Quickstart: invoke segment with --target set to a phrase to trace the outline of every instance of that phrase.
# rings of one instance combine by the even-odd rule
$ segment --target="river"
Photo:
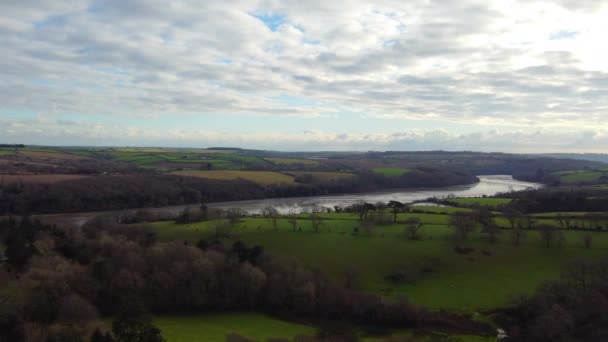
[[[486,176],[479,176],[480,182],[474,184],[439,188],[422,188],[389,190],[374,192],[320,196],[284,198],[223,202],[209,203],[207,207],[224,209],[233,208],[239,208],[250,214],[256,214],[266,207],[273,207],[283,214],[293,211],[299,212],[315,207],[331,208],[338,206],[344,207],[359,202],[367,202],[371,203],[386,202],[393,200],[408,203],[424,200],[432,197],[443,198],[453,195],[457,197],[470,197],[491,196],[500,193],[540,188],[542,184],[519,181],[507,175],[488,175]],[[72,224],[81,225],[99,214],[120,214],[129,215],[140,209],[130,209],[110,212],[79,213],[50,215],[38,215],[42,220],[51,223],[63,223],[68,222]],[[159,208],[145,208],[145,210],[170,215],[174,215],[193,205],[182,205]]]

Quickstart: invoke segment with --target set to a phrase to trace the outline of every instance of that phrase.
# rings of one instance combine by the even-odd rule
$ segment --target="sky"
[[[518,152],[608,152],[608,1],[587,0],[525,1],[460,1],[395,0],[367,2],[355,0],[181,1],[155,0],[0,0],[0,143],[56,145],[204,147],[221,146],[279,150],[462,150]]]

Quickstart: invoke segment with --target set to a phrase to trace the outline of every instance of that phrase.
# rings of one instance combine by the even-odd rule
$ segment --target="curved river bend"
[[[394,200],[406,203],[424,200],[432,197],[443,198],[453,195],[457,197],[470,197],[491,196],[499,193],[539,188],[541,184],[519,181],[507,175],[492,175],[488,176],[478,176],[480,182],[474,184],[439,188],[400,189],[351,194],[304,197],[282,198],[209,203],[207,207],[224,209],[239,208],[250,214],[256,214],[266,207],[273,207],[283,214],[293,211],[298,212],[315,207],[331,208],[338,206],[344,207],[361,201],[372,203]],[[71,223],[79,226],[101,214],[118,214],[131,215],[141,209],[129,209],[120,211],[77,213],[50,215],[37,215],[44,221],[51,223]],[[176,215],[185,209],[195,205],[180,205],[157,208],[144,208],[145,210],[170,215]]]
[[[275,207],[282,215],[293,210],[298,212],[308,208],[319,207],[332,208],[336,206],[344,207],[359,202],[367,202],[371,203],[386,202],[393,200],[408,203],[424,200],[432,197],[443,198],[453,195],[457,197],[472,197],[491,196],[500,193],[540,188],[541,184],[519,181],[507,175],[492,175],[488,176],[478,176],[480,182],[474,184],[439,188],[429,188],[399,189],[374,192],[306,197],[282,198],[226,202],[210,203],[208,207],[226,209],[235,207],[240,208],[251,214],[257,213],[265,207]]]

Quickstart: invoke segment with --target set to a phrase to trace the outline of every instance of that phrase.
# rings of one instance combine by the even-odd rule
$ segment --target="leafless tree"
[[[420,239],[419,230],[422,228],[423,224],[419,218],[417,217],[409,217],[405,222],[405,232],[407,237],[411,240],[416,240]]]

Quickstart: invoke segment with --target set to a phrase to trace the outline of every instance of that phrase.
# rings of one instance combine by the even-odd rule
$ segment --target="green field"
[[[601,181],[602,176],[608,176],[608,173],[604,171],[592,170],[576,170],[574,171],[555,172],[554,175],[558,176],[562,183],[596,183]]]
[[[315,166],[320,164],[317,160],[306,159],[294,158],[263,158],[266,160],[276,165],[304,165]]]
[[[478,205],[495,207],[501,205],[509,204],[513,200],[509,198],[489,198],[471,197],[469,198],[464,197],[460,198],[447,199],[447,201],[455,204],[462,205]]]
[[[294,182],[293,177],[282,173],[266,171],[244,171],[222,170],[220,171],[181,171],[171,172],[175,175],[195,177],[222,180],[234,180],[239,178],[255,182],[262,185],[277,184],[290,184]]]
[[[345,172],[318,172],[296,171],[291,171],[287,173],[299,178],[304,178],[306,177],[310,179],[310,183],[317,184],[329,183],[337,181],[346,180],[350,180],[354,178],[356,174]]]
[[[233,313],[229,314],[217,314],[186,316],[162,316],[154,318],[154,323],[162,332],[163,337],[169,342],[222,342],[226,340],[226,335],[233,333],[259,341],[264,341],[271,338],[284,338],[292,340],[295,336],[314,336],[317,332],[317,328],[313,326],[280,320],[263,314],[255,313]],[[386,341],[387,337],[392,336],[397,337],[416,336],[416,340],[422,342],[431,341],[428,332],[417,335],[407,331],[391,331],[388,336],[368,337],[362,330],[359,334],[363,342],[375,342]],[[456,335],[462,342],[488,342],[495,340],[491,337],[485,337],[465,335]]]
[[[317,329],[311,326],[283,321],[262,314],[250,313],[240,313],[238,314],[224,314],[208,315],[186,316],[164,316],[155,318],[154,323],[162,332],[163,337],[169,342],[225,341],[226,335],[232,333],[261,341],[271,338],[293,338],[298,335],[314,335]]]
[[[558,278],[561,265],[577,257],[597,257],[605,254],[608,247],[608,233],[594,233],[593,249],[582,249],[582,231],[565,231],[566,242],[563,247],[544,248],[536,231],[529,232],[528,238],[521,247],[510,245],[508,231],[503,232],[498,244],[487,243],[481,233],[472,234],[469,245],[476,250],[467,256],[454,252],[450,229],[447,225],[448,215],[420,214],[399,214],[399,220],[414,216],[421,218],[426,223],[422,230],[423,240],[411,241],[404,238],[402,224],[379,226],[374,229],[371,236],[352,234],[354,228],[359,225],[359,221],[346,217],[353,214],[325,214],[326,219],[320,233],[313,233],[308,220],[302,219],[298,223],[301,231],[293,231],[286,220],[280,219],[277,232],[272,229],[269,220],[260,218],[247,218],[233,229],[233,240],[241,239],[250,244],[262,245],[266,252],[276,255],[294,257],[312,268],[319,268],[338,281],[346,269],[353,268],[360,273],[355,285],[358,289],[392,298],[406,297],[411,302],[429,307],[471,311],[490,308],[506,304],[513,295],[533,292],[542,281]],[[194,243],[201,238],[209,238],[212,233],[207,223],[176,225],[172,221],[153,224],[161,240],[185,240]],[[383,279],[386,274],[396,270],[414,270],[415,277],[409,282],[395,285]],[[418,268],[431,263],[433,271],[425,274],[416,273]]]
[[[412,171],[411,169],[401,168],[375,168],[371,170],[373,171],[372,172],[386,176],[400,176],[404,174],[406,174]]]

